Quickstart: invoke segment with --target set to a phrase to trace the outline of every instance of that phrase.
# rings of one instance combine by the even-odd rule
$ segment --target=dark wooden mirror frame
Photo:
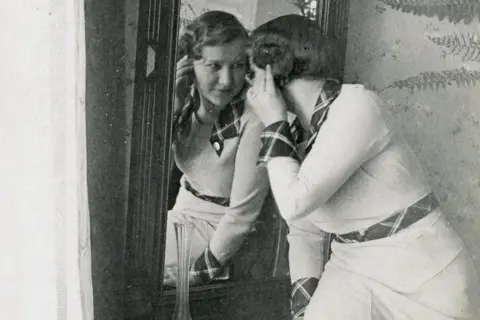
[[[166,214],[168,207],[169,171],[172,119],[172,108],[166,107],[172,105],[174,88],[175,56],[179,19],[180,0],[140,0],[138,25],[135,86],[129,178],[128,204],[126,220],[125,259],[125,319],[170,319],[175,297],[172,291],[164,291],[162,284],[165,238]],[[218,283],[192,288],[191,293],[192,312],[196,319],[266,319],[266,313],[272,319],[289,319],[289,280],[286,276],[259,280]],[[338,77],[342,78],[346,43],[346,35],[349,0],[325,0],[319,2],[317,19],[324,33],[336,37],[343,55]],[[154,62],[153,70],[148,64],[149,60]]]

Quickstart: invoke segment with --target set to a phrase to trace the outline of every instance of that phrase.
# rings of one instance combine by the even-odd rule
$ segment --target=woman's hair
[[[186,55],[190,58],[197,59],[201,58],[202,54],[202,50],[204,46],[209,46],[222,45],[233,41],[240,38],[248,39],[248,34],[246,30],[236,17],[231,14],[221,11],[209,11],[196,18],[188,25],[187,25],[183,34],[180,38],[178,47],[179,59]]]
[[[264,69],[268,64],[271,66],[273,75],[278,79],[290,80],[296,78],[330,78],[335,77],[335,71],[338,62],[336,48],[327,36],[322,33],[316,22],[300,15],[291,14],[279,17],[268,22],[256,28],[251,35],[251,54],[253,63],[258,67]]]

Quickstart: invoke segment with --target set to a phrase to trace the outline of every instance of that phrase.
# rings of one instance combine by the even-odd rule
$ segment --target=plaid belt
[[[369,241],[388,237],[393,235],[413,224],[428,215],[432,211],[439,206],[439,202],[433,193],[430,193],[412,205],[407,208],[396,213],[385,220],[365,229],[340,235],[334,235],[333,239],[341,243],[353,243]]]
[[[188,191],[198,198],[210,202],[226,207],[228,207],[230,203],[230,199],[221,197],[210,196],[202,194],[193,188],[190,183],[186,180],[185,181],[185,187],[187,191]]]

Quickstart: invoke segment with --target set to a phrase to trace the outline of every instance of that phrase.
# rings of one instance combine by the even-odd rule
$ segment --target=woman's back
[[[397,211],[402,209],[415,202],[430,192],[430,187],[425,182],[424,175],[415,155],[406,142],[402,134],[395,127],[394,119],[379,98],[372,92],[359,85],[343,84],[340,94],[330,107],[327,120],[322,127],[317,137],[315,144],[329,144],[344,143],[351,145],[349,153],[363,153],[362,157],[366,160],[330,198],[325,204],[321,205],[311,217],[323,230],[336,233],[343,233],[364,228],[380,221]],[[371,132],[369,138],[361,143],[354,139],[349,140],[336,136],[344,122],[350,117],[355,117],[361,114],[362,119],[355,122],[357,126],[368,125],[365,129]],[[335,162],[343,159],[330,159]],[[362,122],[364,118],[368,118],[367,122]]]

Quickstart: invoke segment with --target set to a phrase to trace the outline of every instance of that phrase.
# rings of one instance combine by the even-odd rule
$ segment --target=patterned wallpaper
[[[477,267],[480,273],[480,78],[480,26],[478,17],[480,12],[480,1],[476,0],[376,0],[366,1],[351,1],[347,46],[345,79],[350,82],[361,82],[379,93],[398,120],[398,124],[403,130],[427,172],[434,190],[441,200],[442,206],[453,226],[460,234],[473,254]]]
[[[246,28],[251,28],[254,26],[256,9],[258,0],[181,0],[180,21],[181,28],[186,25],[194,18],[207,11],[214,10],[219,10],[228,12],[234,15],[244,24]]]

